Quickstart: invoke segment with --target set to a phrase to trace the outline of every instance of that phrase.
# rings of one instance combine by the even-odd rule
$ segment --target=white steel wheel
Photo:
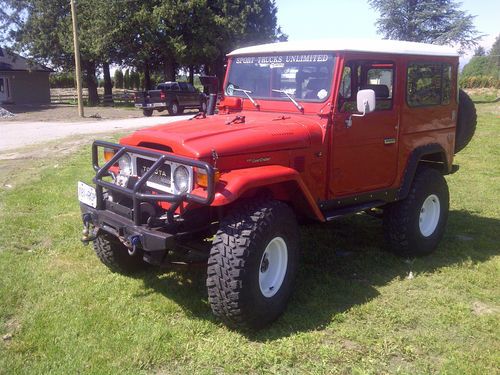
[[[286,275],[288,263],[288,251],[286,243],[282,237],[274,237],[268,244],[261,258],[259,269],[259,284],[262,295],[268,298],[273,297],[279,290]]]
[[[431,236],[435,231],[438,225],[440,217],[440,209],[441,211],[440,202],[438,196],[434,194],[430,194],[425,200],[420,210],[419,221],[419,226],[421,234],[425,237]]]

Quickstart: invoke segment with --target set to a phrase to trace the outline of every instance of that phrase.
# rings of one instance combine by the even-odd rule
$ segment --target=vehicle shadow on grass
[[[272,325],[257,332],[239,331],[252,341],[267,341],[289,336],[296,333],[323,329],[333,321],[339,321],[354,306],[361,305],[375,299],[379,294],[377,288],[386,284],[397,278],[405,279],[411,270],[412,274],[431,273],[443,267],[464,262],[481,263],[499,253],[497,229],[500,225],[500,220],[478,216],[465,211],[451,211],[446,232],[438,250],[430,256],[412,260],[404,259],[383,251],[383,238],[381,220],[367,215],[356,215],[327,224],[314,224],[301,227],[301,239],[302,258],[295,289],[285,314]],[[206,269],[202,265],[160,271],[142,275],[146,289],[154,293],[160,293],[179,304],[189,317],[217,322],[212,315],[207,301],[205,285]]]

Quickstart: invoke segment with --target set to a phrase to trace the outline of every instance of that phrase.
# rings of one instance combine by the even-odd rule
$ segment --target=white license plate
[[[94,208],[96,208],[97,204],[96,192],[95,188],[84,183],[80,181],[78,183],[78,197],[79,201],[85,204]]]
[[[135,104],[135,107],[140,108],[144,107],[143,106],[143,104]]]

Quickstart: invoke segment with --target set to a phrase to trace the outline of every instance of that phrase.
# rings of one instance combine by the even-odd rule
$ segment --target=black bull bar
[[[169,202],[171,205],[167,211],[171,216],[183,201],[192,202],[204,205],[210,205],[214,199],[215,191],[215,169],[208,163],[201,161],[171,154],[146,149],[138,147],[122,145],[104,141],[93,141],[92,150],[92,162],[96,175],[93,180],[96,185],[97,210],[105,210],[106,206],[104,199],[103,188],[118,192],[132,199],[133,205],[133,217],[134,225],[141,226],[141,201]],[[207,180],[206,195],[201,195],[187,193],[179,194],[163,193],[153,194],[140,192],[141,190],[152,175],[167,162],[172,162],[196,168],[199,170],[204,170],[207,175]],[[156,159],[154,163],[135,183],[132,188],[123,187],[113,183],[103,180],[102,178],[110,175],[110,168],[126,153],[131,153]],[[114,150],[116,154],[100,168],[99,164],[99,154],[98,152],[100,147]]]

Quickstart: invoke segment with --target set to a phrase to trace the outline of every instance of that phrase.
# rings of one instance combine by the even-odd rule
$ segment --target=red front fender
[[[222,174],[216,188],[216,193],[212,206],[222,206],[230,204],[246,194],[264,188],[270,191],[275,198],[291,202],[293,206],[300,200],[304,201],[301,208],[302,211],[309,216],[321,221],[325,220],[323,215],[306,185],[304,183],[299,173],[295,170],[287,167],[276,165],[234,170]]]

